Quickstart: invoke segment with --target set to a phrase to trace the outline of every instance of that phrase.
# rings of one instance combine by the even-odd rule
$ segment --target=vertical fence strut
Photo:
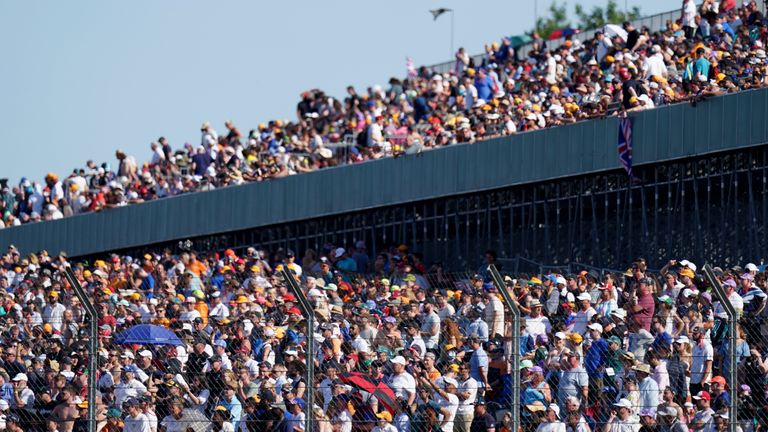
[[[314,380],[314,367],[315,349],[314,336],[315,332],[314,323],[314,310],[295,279],[293,274],[285,267],[281,270],[280,274],[298,301],[298,304],[307,320],[307,329],[306,333],[307,343],[307,370],[306,374],[307,378],[306,389],[307,387],[306,402],[306,407],[305,430],[310,431],[314,430],[313,426],[315,389]]]
[[[67,267],[63,273],[69,283],[78,299],[84,307],[86,315],[89,321],[89,334],[88,395],[88,432],[97,432],[96,392],[97,384],[96,372],[98,369],[97,355],[98,347],[98,313],[80,284],[71,268]]]
[[[520,326],[521,314],[507,289],[505,282],[495,265],[492,264],[488,266],[488,270],[497,289],[512,314],[511,359],[512,394],[510,396],[510,401],[512,417],[512,430],[517,431],[520,426],[520,343]]]
[[[729,349],[727,354],[729,358],[730,363],[728,382],[731,383],[731,388],[737,387],[737,348],[736,344],[737,340],[737,323],[739,318],[738,313],[732,305],[716,277],[712,268],[709,264],[705,264],[703,268],[704,273],[707,280],[728,316],[728,331]],[[736,432],[738,423],[738,399],[734,393],[730,399],[729,414],[729,432]]]

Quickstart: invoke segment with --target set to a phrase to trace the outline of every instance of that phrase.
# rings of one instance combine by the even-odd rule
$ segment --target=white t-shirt
[[[436,393],[436,402],[443,408],[447,408],[450,413],[449,418],[441,418],[441,423],[445,422],[440,428],[445,432],[453,432],[454,424],[454,420],[459,404],[459,399],[455,394],[446,393],[447,399],[443,397]]]
[[[425,341],[427,348],[432,348],[436,347],[439,341],[440,331],[440,317],[433,311],[432,313],[425,315],[423,325],[422,323],[421,330],[423,332],[428,332],[432,331],[433,327],[437,325],[437,331],[435,335],[431,336],[427,336],[427,338]]]
[[[542,423],[537,427],[536,432],[565,432],[566,428],[565,424],[559,421],[553,422],[546,422]]]
[[[658,53],[650,56],[644,61],[643,68],[645,72],[645,78],[649,79],[653,76],[663,76],[667,75],[667,71],[666,66],[664,62],[662,54]]]
[[[21,389],[20,399],[25,402],[25,409],[32,409],[35,401],[35,396],[32,390],[28,388]],[[11,407],[16,407],[15,398],[11,398],[9,402]]]
[[[140,413],[135,417],[127,416],[124,420],[124,425],[123,432],[151,432],[149,421],[148,417],[144,413]]]
[[[383,427],[377,426],[372,429],[372,432],[398,432],[397,428],[390,424],[388,424]]]
[[[471,394],[466,399],[460,400],[458,409],[457,411],[462,414],[470,414],[474,412],[474,406],[476,399],[478,389],[479,385],[477,381],[472,377],[468,377],[467,381],[459,381],[459,385],[457,389],[458,393],[463,393],[468,392]]]
[[[610,424],[609,432],[638,432],[640,429],[640,422],[638,418],[632,417],[623,422],[616,417]]]
[[[577,312],[574,322],[573,327],[573,332],[583,335],[587,332],[587,326],[590,322],[592,318],[596,313],[596,310],[592,307],[591,307],[585,311],[581,311]]]
[[[66,307],[60,303],[56,303],[56,305],[49,305],[44,309],[43,314],[43,320],[51,325],[54,330],[61,330],[63,321],[63,315]]]
[[[706,360],[713,361],[713,348],[710,342],[703,340],[701,344],[697,343],[693,344],[691,356],[692,358],[691,363],[690,384],[701,384],[705,370],[705,364]]]
[[[551,330],[551,326],[550,322],[548,318],[544,316],[540,316],[536,318],[528,316],[525,317],[527,328],[527,333],[535,339],[539,335],[544,334],[548,334]]]
[[[220,303],[213,307],[213,308],[209,313],[209,317],[215,317],[226,318],[230,316],[230,313],[228,308],[224,303]]]
[[[181,420],[177,420],[173,417],[169,415],[164,418],[160,424],[165,428],[166,432],[186,432],[188,426],[188,422]]]
[[[144,415],[146,415],[148,419],[151,432],[157,432],[158,428],[158,420],[157,416],[154,412],[150,411],[149,412],[145,412]]]
[[[744,308],[744,304],[743,300],[739,294],[734,291],[728,297],[728,299],[735,310],[740,314],[742,313]],[[720,318],[727,318],[728,316],[720,301],[716,301],[718,302],[714,302],[714,316]]]
[[[504,311],[502,302],[494,295],[493,295],[486,306],[485,311],[485,319],[489,329],[489,336],[492,337],[497,334],[502,335],[504,334]]]
[[[179,319],[180,321],[185,322],[191,322],[196,318],[201,318],[199,311],[195,310],[191,310],[193,311],[186,311],[181,313]]]
[[[683,7],[682,25],[690,27],[696,27],[695,18],[697,10],[694,0],[687,0]]]
[[[453,306],[449,304],[446,304],[444,308],[438,310],[438,316],[443,320],[447,318],[451,317],[455,314],[455,310]]]
[[[416,384],[415,380],[412,375],[407,372],[400,373],[402,374],[393,375],[391,379],[390,386],[394,392],[396,397],[399,397],[408,400],[411,394],[415,394],[416,390]]]

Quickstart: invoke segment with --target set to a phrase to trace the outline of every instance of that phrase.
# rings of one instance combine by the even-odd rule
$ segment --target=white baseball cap
[[[28,378],[26,374],[22,373],[18,373],[13,379],[12,381],[28,381]]]
[[[597,323],[592,323],[594,324],[591,324],[587,327],[591,330],[595,330],[601,333],[603,332],[603,328],[601,324]]]
[[[153,356],[152,352],[148,350],[144,350],[137,353],[142,357],[147,357],[151,359]]]
[[[619,400],[619,402],[613,404],[613,406],[620,407],[629,408],[627,409],[632,409],[633,405],[632,404],[628,399],[624,398],[623,398]]]
[[[555,413],[557,418],[559,419],[560,417],[560,408],[555,404],[550,404],[548,407],[548,409],[550,409]]]
[[[404,366],[406,365],[406,361],[404,357],[402,356],[395,356],[391,361],[391,363],[395,364],[399,364]]]

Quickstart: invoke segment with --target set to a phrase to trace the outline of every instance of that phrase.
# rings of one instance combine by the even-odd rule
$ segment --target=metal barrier
[[[28,295],[27,284],[42,281],[25,308],[7,308],[19,327],[4,321],[3,377],[7,382],[0,397],[13,404],[5,415],[12,423],[18,414],[22,431],[45,431],[50,407],[60,430],[74,422],[77,431],[94,421],[115,431],[151,422],[153,417],[168,430],[215,430],[227,421],[235,430],[284,431],[284,427],[313,431],[349,430],[361,432],[389,423],[406,432],[439,429],[449,432],[467,432],[475,419],[500,430],[533,432],[544,423],[566,423],[575,430],[638,429],[638,423],[676,431],[678,421],[687,429],[761,431],[767,423],[768,342],[764,324],[767,283],[764,266],[720,269],[706,265],[698,276],[691,265],[671,262],[658,273],[638,265],[634,273],[602,281],[598,274],[617,273],[594,266],[551,266],[518,257],[516,270],[483,265],[477,272],[446,272],[438,265],[426,269],[416,255],[403,254],[373,275],[333,270],[320,264],[320,272],[283,264],[270,271],[260,260],[244,265],[233,251],[206,258],[165,257],[167,269],[152,268],[151,262],[135,268],[136,260],[72,264],[72,273],[50,272],[53,263],[13,270],[27,277],[12,288],[18,302]],[[99,347],[88,346],[82,338],[88,326],[85,309],[92,303],[99,306]],[[84,377],[97,368],[101,397],[86,405],[82,398],[90,388]],[[38,308],[42,325],[28,328]],[[62,399],[62,404],[48,405],[47,397]],[[80,364],[86,355],[98,366]],[[80,284],[88,297],[74,294]],[[64,409],[72,404],[79,416]],[[13,360],[18,355],[30,365]]]

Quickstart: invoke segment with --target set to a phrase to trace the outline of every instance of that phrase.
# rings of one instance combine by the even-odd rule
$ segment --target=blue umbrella
[[[150,345],[168,345],[181,346],[183,344],[173,331],[160,326],[154,325],[143,324],[136,325],[116,335],[114,339],[114,344],[127,345],[133,344]]]

